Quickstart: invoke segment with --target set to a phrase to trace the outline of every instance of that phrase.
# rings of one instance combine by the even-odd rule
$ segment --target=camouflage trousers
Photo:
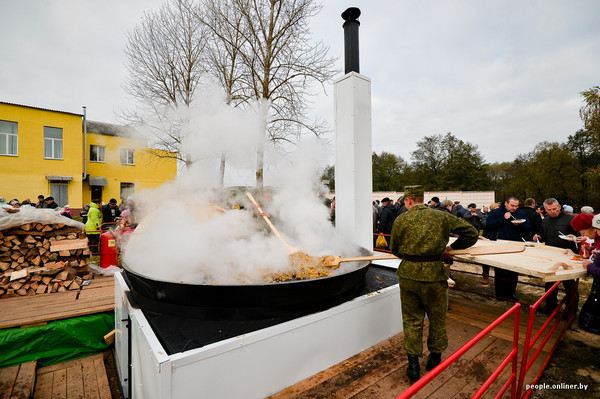
[[[427,344],[429,351],[433,353],[441,353],[447,348],[448,344],[446,329],[447,291],[447,281],[425,282],[404,279],[400,278],[399,283],[404,332],[404,347],[408,355],[423,356],[423,329],[425,313],[429,319],[429,333]]]

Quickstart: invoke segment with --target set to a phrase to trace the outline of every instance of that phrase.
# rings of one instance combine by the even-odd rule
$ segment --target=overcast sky
[[[580,92],[600,84],[600,2],[587,0],[422,0],[418,1],[396,0],[328,0],[312,25],[315,39],[322,40],[339,59],[340,77],[343,72],[343,36],[341,12],[353,5],[361,9],[360,43],[361,73],[372,80],[372,104],[373,150],[390,152],[409,160],[418,140],[423,136],[450,133],[477,146],[487,162],[511,161],[520,153],[531,151],[542,140],[563,142],[583,126],[577,112],[582,104]],[[163,0],[113,0],[93,1],[67,0],[1,0],[0,5],[0,49],[3,61],[0,70],[0,101],[80,113],[85,104],[89,120],[118,123],[116,113],[134,105],[121,87],[126,76],[124,50],[127,32],[134,28],[145,12],[157,9]],[[327,84],[328,97],[322,94],[314,98],[315,114],[328,120],[333,130],[333,85]]]

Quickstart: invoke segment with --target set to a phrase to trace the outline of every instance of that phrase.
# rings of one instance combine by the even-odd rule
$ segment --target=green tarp
[[[68,319],[53,321],[45,325],[22,328],[13,328],[0,330],[0,368],[2,368],[37,360],[39,366],[46,366],[108,350],[108,346],[102,337],[114,329],[114,312],[102,313]]]

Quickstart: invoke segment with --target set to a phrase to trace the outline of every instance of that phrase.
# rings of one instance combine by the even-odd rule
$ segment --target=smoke
[[[187,121],[184,127],[184,147],[196,162],[184,171],[177,181],[136,194],[137,211],[141,222],[127,245],[124,255],[124,263],[129,270],[151,278],[163,281],[203,284],[262,284],[267,273],[289,271],[288,252],[284,244],[278,240],[247,198],[244,189],[215,190],[216,160],[225,154],[228,169],[241,171],[254,169],[257,146],[264,142],[265,133],[260,131],[261,122],[255,111],[241,111],[225,104],[224,97],[217,92],[210,92],[211,98],[203,98],[180,115]],[[357,254],[341,248],[349,248],[353,243],[340,244],[335,235],[335,230],[330,221],[329,209],[324,203],[326,190],[319,182],[326,157],[326,145],[317,140],[301,143],[292,154],[275,156],[269,151],[269,173],[265,178],[274,187],[256,198],[287,243],[313,256],[331,254],[349,256]],[[337,272],[344,272],[343,266]]]

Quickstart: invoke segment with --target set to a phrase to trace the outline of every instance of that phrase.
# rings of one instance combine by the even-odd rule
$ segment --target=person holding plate
[[[587,240],[585,237],[581,237],[578,231],[572,227],[572,221],[575,216],[564,211],[564,209],[555,198],[549,198],[544,201],[544,207],[548,215],[542,221],[540,234],[534,235],[534,240],[541,240],[545,245],[568,249],[572,250],[577,255],[578,249],[577,243]],[[547,297],[545,305],[546,307],[545,312],[551,313],[557,307],[558,301],[558,290],[556,290]],[[574,285],[574,280],[561,281],[567,293],[571,292]],[[549,282],[545,284],[546,292],[553,286],[554,282]],[[578,299],[578,294],[575,301],[575,307],[577,307]]]
[[[515,197],[509,197],[501,206],[490,212],[486,221],[486,227],[496,231],[496,239],[515,241],[522,242],[527,231],[531,230],[532,226],[525,212],[518,208],[519,204],[519,200]],[[496,267],[495,270],[495,293],[497,297],[518,302],[519,298],[516,295],[516,288],[518,281],[518,273]]]

